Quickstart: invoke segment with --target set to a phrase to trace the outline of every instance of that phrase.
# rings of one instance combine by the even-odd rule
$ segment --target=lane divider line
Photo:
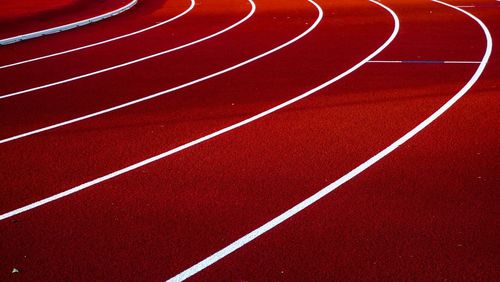
[[[90,18],[67,24],[34,32],[29,33],[2,39],[0,39],[0,45],[5,45],[39,37],[64,31],[96,22],[119,14],[129,9],[137,4],[137,0],[133,0],[124,6],[110,12]]]
[[[496,4],[479,4],[475,5],[465,5],[457,6],[455,7],[464,8],[500,8],[500,5]],[[499,2],[498,0],[497,2]]]
[[[175,148],[149,158],[111,173],[82,184],[36,202],[0,215],[0,221],[41,206],[96,185],[105,181],[134,170],[162,159],[181,151],[230,131],[268,115],[276,111],[310,95],[321,88],[325,87],[333,82],[327,83],[323,86],[318,86],[317,90],[311,91],[254,116],[232,125],[224,128]],[[299,40],[316,28],[323,18],[323,11],[319,5],[312,0],[307,1],[315,6],[318,12],[318,16],[314,23],[305,31],[293,39],[258,56],[223,71],[219,72],[219,74],[223,73],[256,60],[273,53]],[[355,70],[351,69],[338,76],[337,80],[345,76]],[[363,64],[359,63],[355,66],[360,66]]]
[[[373,61],[369,61],[369,63],[391,63],[410,64],[479,64],[482,62],[478,61],[453,61],[433,60],[371,60]]]
[[[59,85],[86,78],[107,72],[128,66],[164,55],[189,47],[207,40],[211,39],[224,33],[236,27],[250,18],[254,14],[255,10],[255,5],[252,0],[248,0],[251,6],[251,11],[241,20],[224,29],[212,34],[191,42],[187,43],[183,45],[166,50],[120,64],[102,69],[96,71],[73,77],[59,81],[15,92],[9,94],[5,94],[0,96],[0,100],[16,96],[51,87]]]
[[[476,21],[482,28],[486,38],[487,44],[485,53],[478,68],[472,77],[463,88],[435,112],[417,126],[389,146],[343,176],[337,180],[308,198],[251,232],[230,244],[224,248],[180,273],[167,281],[182,281],[190,277],[235,251],[272,229],[321,199],[343,184],[347,182],[382,159],[421,131],[439,117],[454,104],[474,85],[481,75],[488,62],[492,49],[492,40],[491,35],[487,27],[477,18],[471,14],[461,9],[437,0],[432,1],[449,7],[455,9],[464,13]]]
[[[11,67],[29,63],[66,54],[94,47],[115,41],[142,33],[161,26],[165,24],[173,21],[183,16],[188,13],[194,8],[195,4],[195,0],[190,0],[190,6],[185,10],[181,13],[173,17],[166,20],[145,28],[129,33],[125,34],[105,40],[82,46],[71,49],[38,57],[4,65],[0,66],[0,69],[10,68]]]

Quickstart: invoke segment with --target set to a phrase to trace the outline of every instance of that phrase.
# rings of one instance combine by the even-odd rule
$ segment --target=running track
[[[101,70],[189,44],[181,49],[95,75],[0,100],[0,139],[4,139],[93,113],[184,85],[174,91],[110,112],[0,144],[0,219],[0,280],[42,281],[159,280],[190,278],[201,281],[240,280],[442,280],[493,281],[499,276],[499,155],[498,112],[499,56],[495,46],[500,28],[496,1],[450,1],[449,5],[468,6],[458,10],[441,2],[384,0],[383,5],[371,1],[243,0],[206,0],[192,6],[189,0],[144,0],[125,13],[85,27],[0,47],[1,66],[84,46],[140,30],[169,19],[175,19],[153,29],[79,51],[0,69],[0,96]],[[100,15],[99,7],[71,9],[54,6],[52,15],[78,20],[91,10]],[[317,191],[329,192],[304,204]],[[119,6],[128,1],[108,1],[105,5]],[[443,115],[434,114],[445,104]],[[393,144],[403,136],[405,142]]]

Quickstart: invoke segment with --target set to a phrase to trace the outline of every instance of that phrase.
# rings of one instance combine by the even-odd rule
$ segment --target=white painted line
[[[270,114],[278,110],[304,98],[351,73],[358,68],[372,57],[369,57],[347,71],[328,82],[308,92],[259,114],[235,124],[212,133],[180,146],[132,165],[126,167],[114,172],[85,183],[49,197],[17,209],[0,215],[0,221],[5,219],[41,206],[88,188],[100,183],[131,171],[159,160],[188,148],[206,141],[254,121]],[[323,17],[323,12],[320,6],[312,0],[308,0],[318,11],[318,16],[314,23],[305,31],[293,39],[273,49],[233,67],[218,73],[219,74],[243,65],[273,53],[297,41],[305,36],[317,27]],[[393,33],[392,39],[395,35]]]
[[[282,49],[294,43],[302,38],[312,31],[319,23],[322,17],[322,13],[320,13],[320,17],[305,31],[291,40],[268,51],[245,61],[222,70],[184,84],[138,99],[99,111],[62,122],[38,129],[17,135],[0,140],[0,144],[9,142],[26,137],[61,127],[88,119],[140,103],[175,91],[204,81],[213,78],[251,63]],[[248,16],[237,24],[233,25],[233,27],[249,18],[255,12],[255,6],[253,2],[249,0],[252,5],[252,10]],[[316,5],[313,1],[307,0],[315,5]]]
[[[437,64],[479,64],[482,62],[478,61],[435,61],[415,60],[372,60],[368,62],[371,63],[400,63],[398,64],[405,63],[412,63],[417,64],[420,62],[423,64],[429,63],[429,62]]]
[[[445,64],[479,64],[482,62],[480,61],[444,61]]]
[[[190,6],[186,10],[179,14],[171,18],[164,21],[158,23],[152,26],[119,36],[79,47],[51,54],[38,57],[17,62],[0,66],[0,69],[3,69],[24,64],[41,60],[58,56],[78,51],[108,43],[125,38],[139,34],[158,27],[175,20],[183,16],[189,12],[194,8],[195,4],[195,0],[190,0]]]
[[[35,38],[59,32],[64,31],[78,27],[92,23],[114,16],[123,12],[129,9],[134,6],[137,2],[137,0],[132,0],[128,4],[113,11],[100,15],[87,19],[82,20],[77,22],[67,24],[55,27],[34,32],[25,34],[3,39],[0,39],[0,45],[5,45],[10,44],[21,41]]]
[[[234,24],[222,30],[208,36],[202,38],[180,46],[143,57],[117,65],[106,68],[96,71],[77,76],[59,81],[28,89],[0,96],[0,100],[19,95],[55,86],[100,74],[121,68],[144,61],[148,60],[170,53],[177,51],[202,42],[211,39],[228,31],[234,28],[244,22],[248,19],[254,14],[255,10],[255,5],[252,0],[248,0],[252,7],[250,13],[245,17],[241,20]]]
[[[490,33],[485,25],[476,17],[465,11],[440,1],[434,0],[433,1],[455,9],[464,13],[475,20],[482,28],[486,37],[487,43],[486,50],[480,65],[472,77],[462,89],[446,103],[434,113],[406,134],[392,144],[351,171],[331,184],[316,193],[270,221],[239,239],[217,252],[168,280],[169,281],[182,281],[190,277],[235,251],[305,209],[327,195],[340,186],[353,178],[383,158],[417,134],[439,117],[466,93],[475,83],[479,78],[483,71],[489,59],[492,48],[492,39]]]

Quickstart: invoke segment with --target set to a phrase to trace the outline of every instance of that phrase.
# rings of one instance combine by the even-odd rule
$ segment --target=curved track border
[[[3,69],[12,67],[37,61],[54,57],[74,52],[94,47],[108,43],[125,38],[139,34],[152,29],[156,28],[165,24],[173,21],[187,14],[194,8],[195,4],[195,0],[190,0],[190,6],[180,14],[151,26],[125,34],[115,37],[78,47],[58,52],[21,61],[0,66],[0,69]]]
[[[68,30],[89,24],[111,17],[119,14],[129,9],[137,4],[137,0],[132,0],[128,4],[110,12],[90,18],[67,24],[34,32],[29,33],[7,38],[3,39],[0,39],[0,45],[6,45],[11,44],[22,41],[35,38]]]
[[[257,238],[290,218],[321,199],[343,184],[355,177],[376,163],[413,137],[442,115],[447,110],[457,102],[478,80],[486,66],[492,51],[492,38],[488,29],[484,23],[475,16],[464,10],[449,4],[436,0],[430,0],[457,10],[467,15],[479,24],[485,34],[487,46],[480,64],[475,73],[462,89],[443,105],[435,112],[410,131],[397,140],[389,146],[329,185],[303,201],[249,233],[222,249],[180,273],[167,281],[182,281],[194,275]],[[369,0],[372,2],[382,5],[382,4]]]

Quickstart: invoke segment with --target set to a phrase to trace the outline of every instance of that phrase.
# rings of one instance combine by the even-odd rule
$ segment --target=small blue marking
[[[402,63],[411,64],[445,64],[445,61],[441,61],[425,60],[404,60],[400,62]]]

